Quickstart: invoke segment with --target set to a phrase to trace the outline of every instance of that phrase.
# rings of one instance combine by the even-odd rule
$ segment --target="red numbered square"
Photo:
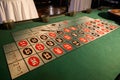
[[[29,44],[27,40],[19,40],[21,41],[17,41],[17,45],[19,48],[23,48],[28,46]]]

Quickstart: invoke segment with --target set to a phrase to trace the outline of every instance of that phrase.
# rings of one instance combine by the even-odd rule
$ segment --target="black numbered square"
[[[40,40],[44,41],[48,39],[48,36],[44,34],[43,34],[39,36]]]
[[[56,58],[52,53],[50,50],[46,50],[44,51],[39,53],[39,55],[42,59],[44,62],[45,63],[46,63]]]
[[[61,37],[57,37],[56,36],[55,41],[59,44],[64,42],[64,39]]]
[[[38,41],[38,39],[36,38],[32,38],[29,40],[33,43],[37,43]]]
[[[51,40],[47,40],[46,43],[46,45],[50,47],[55,46],[55,42]]]

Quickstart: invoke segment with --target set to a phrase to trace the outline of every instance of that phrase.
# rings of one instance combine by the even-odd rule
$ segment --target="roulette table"
[[[2,47],[0,49],[1,54],[0,57],[0,70],[1,80],[42,80],[74,80],[72,79],[79,80],[114,80],[117,75],[119,74],[120,70],[119,71],[120,63],[119,65],[120,56],[119,51],[120,53],[119,44],[120,39],[119,36],[120,32],[119,25],[115,24],[115,23],[104,20],[101,18],[97,16],[92,12],[91,15],[87,14],[89,17],[83,16],[83,14],[80,14],[71,18],[65,17],[65,16],[50,20],[51,22],[47,24],[46,23],[34,22],[27,22],[16,24],[17,29],[9,30],[8,31],[4,30],[4,31],[0,30],[1,35],[0,42]],[[55,22],[53,21],[51,20],[55,20]],[[58,21],[56,20],[61,19]]]

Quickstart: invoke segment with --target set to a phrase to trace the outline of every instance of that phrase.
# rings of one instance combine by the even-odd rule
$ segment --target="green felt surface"
[[[114,80],[116,76],[120,73],[120,29],[118,29],[98,39],[91,42],[72,51],[63,56],[60,57],[38,68],[15,79],[16,80]],[[9,43],[14,42],[11,32],[12,32],[29,28],[35,27],[41,25],[49,24],[49,23],[58,22],[63,20],[72,19],[84,16],[95,18],[106,19],[104,18],[103,18],[98,14],[103,13],[104,13],[107,11],[105,10],[100,11],[96,10],[93,10],[90,14],[82,13],[77,13],[77,15],[73,17],[65,16],[61,16],[53,18],[52,17],[48,23],[43,23],[38,21],[35,22],[31,21],[16,23],[14,28],[11,30],[0,30],[0,80],[11,80],[7,64],[4,52],[2,46]],[[115,22],[109,20],[109,22]],[[105,14],[105,18],[107,15],[108,14]]]

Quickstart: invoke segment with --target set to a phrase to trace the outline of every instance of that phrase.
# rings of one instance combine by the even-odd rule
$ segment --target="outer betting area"
[[[99,38],[104,35],[105,35],[118,28],[119,27],[114,24],[108,23],[109,22],[98,19],[95,19],[87,17],[83,17],[73,20],[67,20],[59,22],[46,25],[42,26],[40,26],[12,33],[15,42],[7,44],[3,46],[7,61],[7,62],[11,76],[12,79],[14,79],[24,74],[41,66],[63,55],[68,53],[68,52],[80,47],[83,45],[95,40],[95,39]]]

